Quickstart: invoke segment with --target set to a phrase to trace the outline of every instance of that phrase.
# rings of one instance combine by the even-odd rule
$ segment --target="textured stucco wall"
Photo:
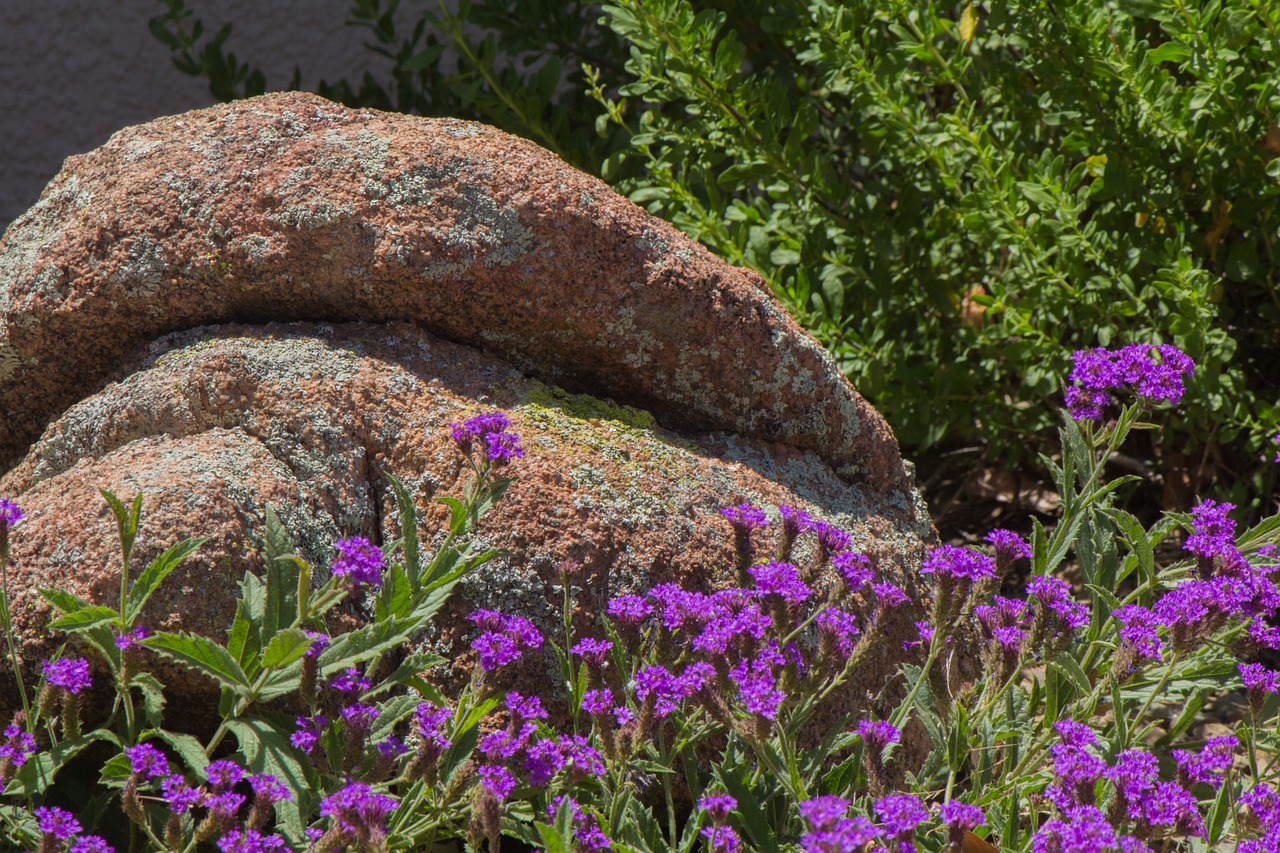
[[[159,0],[0,0],[0,230],[34,203],[65,157],[100,146],[115,130],[160,116],[210,105],[214,101],[203,81],[185,76],[173,67],[168,49],[149,35],[148,19],[165,11]],[[303,86],[313,86],[319,79],[356,78],[386,62],[362,47],[366,30],[344,26],[350,0],[188,0],[187,5],[211,32],[228,21],[236,25],[227,47],[239,57],[264,69],[269,89],[286,86],[296,64],[304,71]]]

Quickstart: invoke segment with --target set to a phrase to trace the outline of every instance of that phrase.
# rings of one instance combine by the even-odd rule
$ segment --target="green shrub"
[[[397,4],[356,0],[351,20],[375,33],[374,49],[396,60],[391,80],[321,86],[322,93],[348,103],[478,117],[535,140],[612,183],[731,262],[757,268],[885,416],[912,455],[941,443],[978,443],[996,461],[1032,463],[1053,426],[1045,406],[1073,349],[1138,342],[1175,344],[1197,359],[1201,411],[1166,431],[1162,446],[1132,450],[1158,476],[1188,471],[1197,485],[1215,480],[1238,500],[1256,501],[1275,478],[1249,472],[1277,422],[1271,366],[1280,352],[1277,246],[1280,131],[1277,127],[1280,7],[1255,0],[1101,0],[953,5],[922,0],[771,2],[728,0],[618,0],[598,13],[589,5],[488,0],[462,4],[458,16],[424,11],[410,38],[397,38],[390,21]],[[225,31],[199,51],[180,0],[164,0],[171,11],[152,26],[178,53],[179,68],[208,78],[221,98],[261,91],[264,82],[220,58]],[[458,52],[458,71],[448,75],[434,63],[447,43]],[[574,77],[580,60],[595,110]]]

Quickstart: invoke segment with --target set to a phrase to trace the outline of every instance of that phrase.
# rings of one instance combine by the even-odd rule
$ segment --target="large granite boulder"
[[[791,504],[843,526],[891,579],[908,586],[934,531],[886,424],[752,274],[719,261],[670,227],[535,146],[481,125],[346,109],[309,95],[290,92],[126,128],[99,150],[71,159],[41,198],[0,240],[0,473],[0,495],[15,498],[30,516],[13,535],[15,610],[25,659],[33,661],[55,648],[36,586],[59,586],[95,600],[112,601],[120,584],[114,522],[97,489],[145,496],[139,564],[186,536],[210,536],[209,544],[173,574],[148,605],[151,625],[221,637],[233,615],[235,585],[260,541],[267,506],[276,508],[306,558],[325,568],[340,536],[397,537],[400,525],[384,474],[393,473],[411,485],[428,534],[444,520],[436,496],[458,493],[468,473],[448,438],[447,424],[491,408],[508,412],[529,453],[513,468],[519,480],[481,527],[482,538],[512,553],[468,580],[436,643],[464,649],[461,615],[476,605],[517,611],[554,624],[549,582],[566,558],[581,564],[584,615],[596,613],[606,597],[670,579],[707,587],[732,581],[733,535],[716,510],[730,503]],[[885,651],[860,672],[851,696],[877,690],[899,661],[911,614],[903,612],[885,633]],[[185,695],[204,702],[210,685],[172,669],[164,674]]]

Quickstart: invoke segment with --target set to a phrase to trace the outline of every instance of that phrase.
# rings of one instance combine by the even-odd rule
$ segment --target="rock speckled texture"
[[[531,143],[479,124],[346,109],[312,95],[294,92],[268,95],[126,128],[94,152],[70,158],[35,206],[11,225],[0,241],[0,465],[14,463],[53,417],[92,390],[123,363],[130,349],[164,334],[204,324],[280,320],[411,321],[447,339],[485,347],[531,374],[565,387],[609,396],[650,410],[665,423],[698,430],[723,430],[814,451],[846,478],[907,487],[895,440],[881,417],[849,385],[825,351],[789,317],[753,272],[728,266],[676,230]]]
[[[671,580],[707,590],[732,582],[733,535],[718,508],[738,502],[798,505],[851,531],[857,547],[876,556],[885,575],[907,586],[933,532],[924,508],[907,493],[887,494],[842,481],[815,455],[728,434],[672,433],[645,412],[567,393],[529,378],[497,358],[436,338],[408,324],[272,325],[199,329],[159,339],[140,368],[73,407],[51,425],[21,464],[0,480],[0,494],[16,494],[30,517],[15,532],[12,577],[25,658],[36,661],[58,642],[40,630],[48,613],[33,590],[56,584],[95,601],[113,601],[120,582],[114,521],[96,489],[103,486],[126,498],[145,493],[142,534],[134,554],[139,566],[185,536],[210,535],[210,543],[170,576],[150,604],[147,620],[158,628],[191,630],[221,639],[234,613],[235,585],[260,537],[268,504],[277,510],[304,556],[324,573],[340,536],[366,535],[381,543],[398,537],[400,522],[383,472],[401,476],[415,492],[427,542],[444,531],[444,509],[433,497],[459,494],[471,475],[449,438],[448,424],[493,408],[509,413],[528,453],[511,467],[518,480],[480,528],[481,541],[512,552],[466,579],[432,643],[458,664],[445,677],[465,678],[472,663],[466,614],[475,605],[522,613],[552,631],[559,617],[550,585],[566,558],[577,562],[584,627],[611,596]],[[876,690],[900,658],[886,654],[860,673],[854,692]],[[165,674],[184,695],[206,695],[210,684],[172,669]],[[906,612],[886,630],[886,643],[897,649],[913,630]],[[528,685],[543,684],[550,673],[529,671]]]
[[[520,612],[549,630],[558,623],[558,595],[550,588],[565,560],[578,564],[581,626],[591,625],[608,597],[670,580],[707,590],[732,582],[733,536],[718,508],[740,502],[801,507],[846,529],[887,578],[913,589],[920,557],[937,537],[886,425],[751,273],[725,265],[678,232],[527,142],[480,125],[345,109],[313,96],[289,92],[126,128],[99,150],[71,159],[37,204],[0,238],[0,493],[17,499],[30,517],[14,532],[11,580],[23,657],[32,664],[56,648],[36,587],[56,585],[96,601],[114,601],[120,578],[114,522],[97,489],[145,496],[142,535],[133,554],[139,567],[181,538],[208,535],[209,542],[165,581],[144,617],[155,627],[222,637],[234,613],[237,580],[255,565],[267,507],[275,507],[304,557],[324,573],[338,538],[360,534],[385,543],[400,533],[385,474],[399,475],[414,492],[428,548],[444,526],[444,508],[433,498],[459,494],[469,473],[448,437],[448,424],[497,408],[509,414],[529,453],[512,468],[519,480],[478,531],[481,543],[511,553],[467,578],[425,644],[448,654],[444,683],[458,683],[472,668],[466,613],[474,606]],[[903,610],[885,627],[884,650],[861,669],[835,710],[867,706],[901,659],[914,614]],[[215,708],[208,681],[169,666],[161,674],[187,708]],[[535,690],[558,677],[537,665],[520,670],[517,686]]]

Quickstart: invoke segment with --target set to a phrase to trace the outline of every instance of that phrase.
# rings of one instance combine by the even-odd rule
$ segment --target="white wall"
[[[0,230],[33,203],[67,156],[96,148],[119,128],[214,103],[203,81],[186,76],[173,67],[168,49],[149,34],[148,19],[166,10],[158,0],[0,0]],[[366,68],[385,69],[387,61],[362,48],[366,30],[344,26],[350,0],[188,0],[187,5],[212,33],[226,21],[236,25],[226,48],[265,71],[268,89],[285,87],[296,64],[304,71],[303,87],[312,87],[321,79],[358,79]],[[412,0],[404,0],[403,7],[422,8]]]

